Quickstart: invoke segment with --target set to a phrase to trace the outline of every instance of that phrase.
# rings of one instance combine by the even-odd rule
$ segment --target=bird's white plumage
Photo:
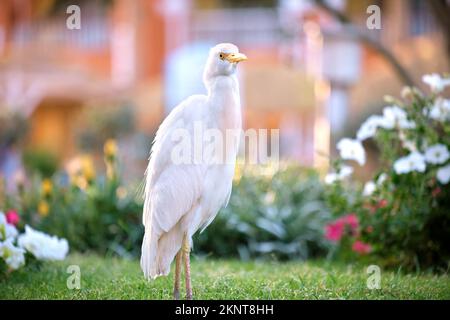
[[[142,246],[141,266],[146,277],[152,278],[169,273],[171,262],[181,247],[185,233],[189,240],[196,231],[207,226],[214,218],[222,206],[227,203],[231,190],[238,144],[238,139],[227,140],[226,160],[219,163],[204,158],[199,162],[192,161],[188,163],[173,163],[173,152],[177,145],[174,134],[178,129],[182,129],[194,136],[194,123],[201,123],[204,128],[220,130],[226,137],[226,129],[241,129],[241,119],[239,89],[235,73],[236,63],[231,63],[221,58],[220,53],[238,53],[237,47],[231,44],[220,44],[211,49],[204,73],[204,82],[209,94],[191,96],[178,105],[161,124],[154,140],[146,175],[144,199],[143,223],[145,227],[145,234]],[[217,156],[212,153],[209,157]]]

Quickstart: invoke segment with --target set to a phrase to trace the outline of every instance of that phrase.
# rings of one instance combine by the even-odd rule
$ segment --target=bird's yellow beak
[[[245,54],[241,53],[233,53],[226,55],[225,59],[231,63],[237,63],[243,61],[248,60],[247,56]]]

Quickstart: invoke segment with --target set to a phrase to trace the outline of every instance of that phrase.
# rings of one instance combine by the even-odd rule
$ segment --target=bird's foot
[[[173,299],[176,300],[180,300],[180,295],[179,290],[174,290],[173,295]]]
[[[193,300],[192,292],[188,292],[186,295],[186,300]]]

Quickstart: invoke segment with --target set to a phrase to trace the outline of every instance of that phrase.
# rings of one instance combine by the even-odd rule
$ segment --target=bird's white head
[[[206,84],[210,82],[212,78],[219,76],[229,76],[235,74],[236,67],[239,62],[247,60],[247,58],[244,54],[240,53],[238,47],[233,44],[229,43],[221,43],[211,48],[204,72],[204,80]]]

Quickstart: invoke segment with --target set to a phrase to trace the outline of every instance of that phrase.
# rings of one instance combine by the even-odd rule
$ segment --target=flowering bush
[[[102,254],[113,253],[123,256],[137,256],[140,252],[140,244],[143,234],[143,229],[141,221],[142,207],[142,201],[137,196],[137,192],[132,190],[132,186],[125,187],[121,178],[118,157],[118,148],[115,140],[107,140],[104,145],[104,153],[105,175],[100,174],[93,157],[89,155],[80,155],[69,161],[66,166],[50,177],[44,178],[38,175],[33,175],[26,181],[20,182],[17,194],[6,194],[6,208],[15,208],[20,212],[23,223],[34,226],[41,230],[67,239],[72,249],[83,252],[94,250]],[[33,232],[31,228],[25,228],[28,236],[23,239],[24,243],[30,244],[26,239],[31,239],[31,246],[41,240],[38,232]],[[46,256],[46,252],[37,252],[38,255]],[[58,246],[56,244],[48,239],[50,245]]]
[[[450,194],[448,186],[450,179],[450,100],[438,96],[446,86],[450,85],[450,79],[443,79],[438,74],[423,76],[423,81],[431,86],[431,96],[425,95],[415,88],[405,88],[402,93],[403,101],[388,97],[389,106],[385,107],[382,115],[371,115],[361,126],[354,139],[344,138],[337,145],[340,157],[334,164],[334,170],[326,176],[325,181],[329,186],[327,190],[327,200],[335,215],[339,216],[351,212],[355,213],[355,223],[350,232],[345,232],[346,221],[344,217],[331,222],[326,228],[327,239],[336,244],[337,251],[351,250],[357,254],[369,254],[382,257],[387,264],[411,267],[446,266],[450,260]],[[354,169],[343,162],[354,161],[364,166],[366,157],[363,142],[368,139],[373,139],[379,148],[381,160],[381,168],[375,175],[373,181],[369,181],[360,189],[348,181]]]
[[[0,211],[0,275],[6,271],[11,270],[16,270],[25,265],[25,257],[27,253],[31,254],[30,258],[34,258],[38,260],[63,260],[67,254],[69,249],[68,242],[64,239],[59,239],[56,237],[52,237],[44,233],[34,230],[28,226],[25,227],[26,233],[19,235],[18,231],[13,223],[17,224],[19,220],[17,213],[14,211],[9,211],[6,215]]]

